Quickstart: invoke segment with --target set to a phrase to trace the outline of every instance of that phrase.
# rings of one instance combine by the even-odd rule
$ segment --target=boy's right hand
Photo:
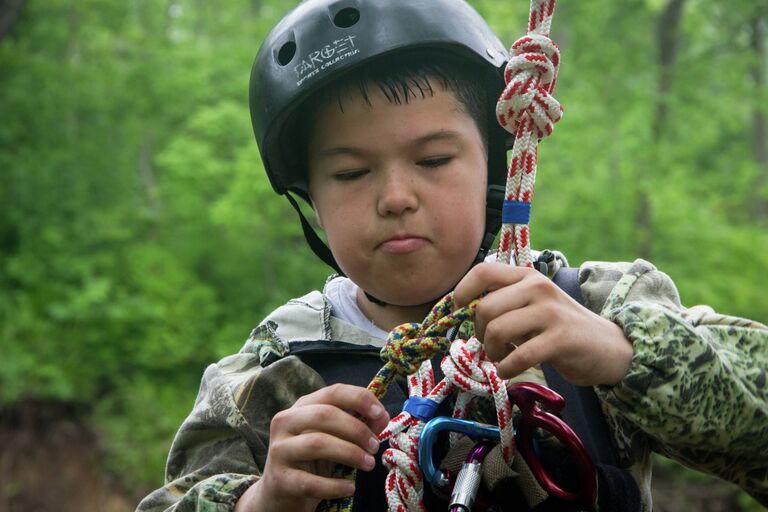
[[[342,384],[336,384],[302,397],[290,408],[275,415],[271,421],[269,451],[262,476],[238,501],[235,512],[279,511],[288,510],[292,512],[313,511],[321,500],[351,496],[354,492],[354,481],[330,477],[336,463],[367,471],[372,469],[379,444],[376,437],[388,424],[389,416],[377,398],[365,388]]]

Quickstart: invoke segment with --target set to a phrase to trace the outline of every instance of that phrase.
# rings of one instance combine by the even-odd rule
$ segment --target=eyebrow
[[[458,132],[447,130],[441,130],[432,132],[417,138],[410,143],[411,146],[419,147],[434,141],[454,141],[458,140],[462,137]],[[367,152],[360,148],[348,146],[339,146],[321,150],[318,157],[328,157],[342,155],[359,156]]]
[[[461,137],[459,133],[454,131],[446,130],[441,130],[434,132],[430,133],[418,138],[413,142],[413,145],[423,145],[429,142],[443,140],[452,141],[460,139]]]
[[[352,147],[340,146],[327,149],[320,151],[318,156],[322,158],[327,157],[342,155],[358,156],[364,153],[363,149]]]

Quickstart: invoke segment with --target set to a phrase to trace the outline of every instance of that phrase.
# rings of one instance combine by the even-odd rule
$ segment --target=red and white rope
[[[531,0],[528,34],[514,43],[511,48],[511,57],[505,70],[506,86],[497,104],[497,119],[502,126],[515,135],[504,200],[523,206],[522,210],[530,212],[537,165],[539,140],[549,135],[562,114],[561,106],[551,95],[555,85],[559,66],[559,48],[548,38],[556,0]],[[508,399],[505,382],[497,375],[496,368],[487,358],[480,341],[473,337],[468,340],[455,340],[441,365],[445,378],[435,386],[431,362],[427,359],[408,379],[409,395],[430,399],[439,404],[454,391],[459,391],[452,416],[466,419],[471,401],[477,397],[493,398],[501,434],[502,454],[509,465],[514,455],[514,443],[511,405]],[[425,422],[406,411],[391,420],[388,426],[379,436],[380,440],[388,439],[390,446],[383,455],[383,461],[389,470],[386,482],[386,493],[389,510],[394,512],[423,511],[423,480],[418,463],[418,444]],[[505,222],[502,227],[497,261],[509,263],[514,249],[516,265],[529,266],[533,265],[529,236],[529,221],[518,213],[516,223]]]
[[[423,492],[423,479],[419,468],[418,457],[419,438],[426,423],[404,411],[391,420],[387,427],[379,436],[380,440],[389,439],[389,447],[382,456],[383,463],[389,470],[385,485],[385,492],[389,510],[398,512],[413,511],[426,511],[422,502]],[[430,360],[425,360],[416,373],[408,377],[409,397],[431,398],[435,403],[440,403],[453,392],[453,388],[444,381],[438,386],[434,386],[434,374]]]
[[[555,123],[561,118],[562,110],[560,105],[551,95],[556,82],[560,62],[558,46],[548,37],[555,4],[555,0],[531,0],[528,34],[514,43],[511,48],[511,57],[505,69],[506,86],[497,104],[496,112],[498,121],[504,128],[515,136],[505,193],[505,200],[527,204],[529,209],[532,202],[537,165],[539,140],[551,134]],[[516,265],[531,267],[533,263],[530,246],[530,233],[529,222],[509,223],[502,224],[497,261],[509,264],[514,249]]]
[[[514,453],[514,433],[512,425],[512,409],[507,393],[506,383],[497,374],[497,370],[487,357],[480,341],[473,337],[468,340],[457,339],[450,346],[450,356],[443,359],[441,366],[447,381],[457,388],[459,392],[454,409],[453,416],[457,418],[467,418],[469,403],[476,397],[485,397],[492,398],[497,412],[497,423],[500,429],[502,453],[506,463],[511,464]],[[452,442],[456,441],[455,437]]]

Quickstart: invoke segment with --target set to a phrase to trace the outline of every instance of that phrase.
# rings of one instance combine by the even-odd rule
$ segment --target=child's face
[[[434,299],[454,286],[469,268],[478,251],[484,231],[487,162],[485,148],[475,121],[461,108],[454,94],[436,87],[433,96],[417,97],[404,104],[391,104],[376,87],[371,86],[369,106],[359,94],[351,93],[342,99],[343,111],[335,100],[319,109],[316,123],[310,137],[308,154],[310,193],[320,225],[326,233],[332,253],[343,271],[362,289],[383,301],[395,305],[420,305]]]

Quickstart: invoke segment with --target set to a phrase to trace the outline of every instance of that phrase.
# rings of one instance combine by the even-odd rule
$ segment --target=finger
[[[520,374],[526,370],[549,360],[556,349],[556,345],[552,341],[552,336],[547,333],[543,333],[532,338],[526,342],[521,344],[507,355],[498,363],[497,368],[498,375],[505,379],[510,379]]]
[[[321,403],[335,406],[340,409],[354,412],[362,418],[367,424],[374,434],[380,433],[388,424],[389,416],[382,404],[371,392],[362,387],[345,384],[337,384],[320,389],[315,392],[300,398],[293,407]]]
[[[282,485],[280,485],[279,493],[285,496],[291,496],[299,498],[331,499],[344,497],[353,495],[355,491],[355,486],[354,481],[341,478],[335,478],[320,476],[297,469],[289,468],[283,474]]]
[[[487,356],[492,361],[502,361],[511,351],[519,349],[528,340],[536,336],[544,330],[545,322],[540,309],[532,307],[525,307],[521,309],[509,311],[493,319],[477,337],[483,343]]]
[[[532,299],[529,293],[525,293],[525,288],[520,286],[516,283],[515,285],[509,285],[492,292],[480,299],[477,305],[475,315],[475,334],[479,339],[484,340],[484,334],[488,323],[508,312],[522,308],[529,305]]]
[[[530,339],[505,357],[498,366],[500,376],[507,378],[518,374],[531,366],[545,362],[550,363],[564,379],[576,386],[611,385],[615,384],[625,376],[629,370],[634,353],[632,345],[625,337],[622,328],[610,322],[606,321],[602,328],[599,324],[591,324],[588,331],[581,331],[586,336],[574,336],[573,332],[563,332],[556,329],[550,329]],[[602,329],[607,328],[607,332]]]
[[[284,465],[294,468],[303,463],[318,461],[328,461],[366,471],[372,470],[376,462],[373,456],[355,444],[324,432],[309,432],[299,435],[276,440],[270,443],[269,453]]]
[[[355,444],[371,453],[377,453],[379,445],[375,432],[365,423],[356,417],[333,405],[325,404],[310,404],[280,412],[273,417],[271,427],[272,435],[277,437],[287,434],[296,436],[309,432],[323,432]]]
[[[480,263],[471,269],[457,285],[454,291],[454,302],[457,307],[462,307],[467,305],[482,294],[486,292],[492,291],[518,282],[535,270],[522,267],[517,267],[499,263]]]

